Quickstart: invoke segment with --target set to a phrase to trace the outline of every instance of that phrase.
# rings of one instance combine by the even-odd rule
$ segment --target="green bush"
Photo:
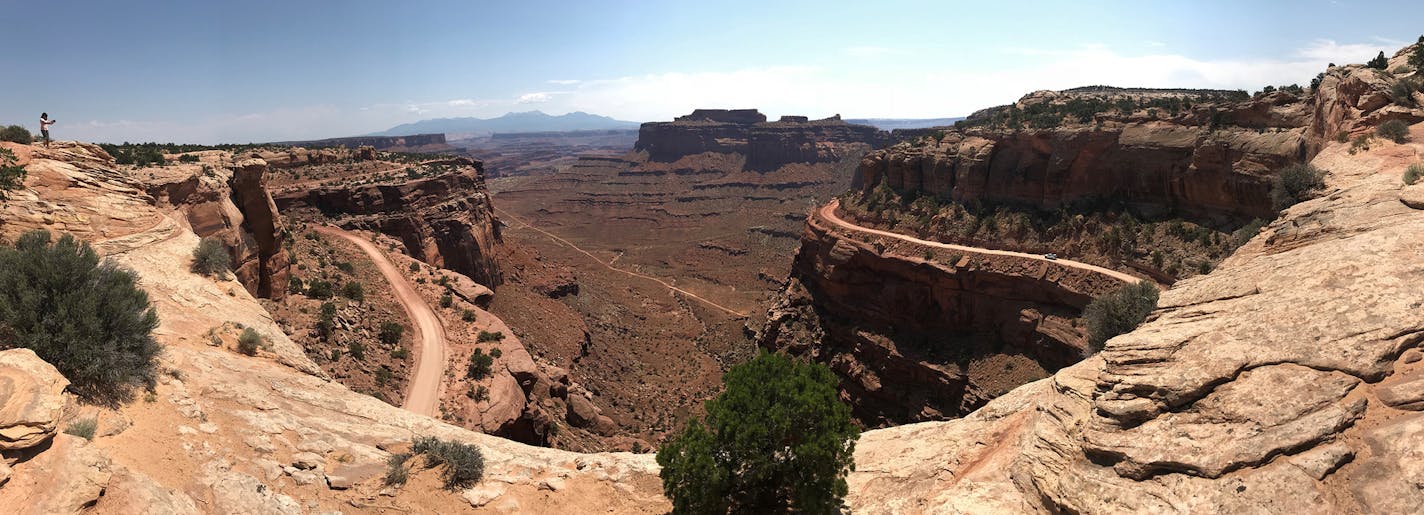
[[[317,327],[319,334],[324,338],[329,338],[334,332],[335,327],[334,318],[336,311],[336,305],[332,302],[324,302],[321,306]]]
[[[86,418],[82,419],[77,419],[69,423],[64,431],[65,434],[81,437],[87,440],[92,440],[96,433],[98,425],[97,419],[93,418]]]
[[[313,279],[308,283],[306,295],[311,298],[324,300],[333,298],[333,285],[328,281],[317,279]]]
[[[190,269],[196,273],[207,276],[221,276],[231,270],[231,259],[225,246],[221,240],[211,237],[202,239],[193,252],[194,261]]]
[[[297,275],[289,275],[289,293],[294,294],[300,294],[304,292],[304,286],[302,281]]]
[[[408,453],[397,453],[391,455],[387,461],[388,468],[383,480],[385,485],[390,486],[397,486],[404,485],[408,480],[408,470],[405,463],[413,456]]]
[[[460,442],[443,440],[433,437],[417,437],[413,442],[412,453],[424,456],[426,468],[442,467],[442,479],[447,490],[457,490],[467,488],[479,482],[482,477],[484,465],[482,454],[476,446]]]
[[[336,268],[345,273],[350,274],[354,274],[355,270],[354,266],[349,262],[343,262],[345,261],[335,263]]]
[[[462,312],[461,317],[463,321],[468,322],[474,322],[477,320],[477,316],[476,312],[472,310],[467,309]]]
[[[498,348],[494,348],[489,351],[489,355],[493,358],[498,358],[502,357],[502,350]]]
[[[359,341],[353,340],[348,343],[348,353],[354,360],[364,360],[364,355],[365,345]]]
[[[1414,92],[1421,90],[1421,82],[1415,78],[1400,79],[1390,86],[1390,97],[1396,103],[1409,107],[1416,107],[1417,103],[1413,97]]]
[[[26,169],[22,166],[17,166],[18,158],[11,150],[4,148],[0,148],[0,200],[6,199],[6,192],[20,188],[23,184],[23,180],[27,174]]]
[[[33,135],[27,129],[22,126],[16,125],[11,125],[0,129],[0,141],[5,141],[30,145],[33,141]]]
[[[417,272],[421,269],[418,263],[413,262],[409,264],[409,271],[413,273]]]
[[[1279,211],[1309,198],[1312,193],[1324,188],[1323,178],[1326,172],[1308,164],[1295,164],[1282,169],[1273,180],[1271,195],[1274,207]]]
[[[439,304],[441,308],[450,308],[453,303],[453,297],[448,293],[446,293],[441,296],[439,300]]]
[[[0,247],[0,348],[28,348],[55,367],[71,382],[70,390],[86,401],[113,405],[131,399],[136,387],[154,387],[160,346],[151,334],[158,325],[158,317],[145,292],[137,286],[137,274],[100,258],[90,246],[66,234],[54,242],[47,231],[32,231],[21,236],[13,247]]]
[[[482,343],[502,341],[506,336],[501,332],[490,332],[482,330],[478,334],[477,339],[477,343]]]
[[[253,329],[249,327],[244,330],[239,337],[237,348],[240,353],[250,356],[255,355],[257,350],[263,343],[263,337]]]
[[[1424,163],[1416,163],[1409,166],[1403,174],[1403,182],[1407,185],[1412,185],[1419,181],[1422,178],[1424,178]]]
[[[1367,62],[1367,66],[1371,68],[1383,70],[1388,66],[1388,60],[1383,51],[1380,51],[1377,57]]]
[[[470,358],[470,362],[467,369],[467,377],[476,380],[480,380],[490,375],[492,370],[493,360],[491,356],[484,354],[481,349],[476,349]]]
[[[181,163],[195,163],[199,162],[199,157],[194,154],[184,154],[179,157],[178,161]]]
[[[358,282],[352,281],[344,284],[342,288],[342,295],[351,300],[358,302],[364,302],[364,287]]]
[[[797,362],[783,355],[763,353],[750,362],[734,367],[723,376],[725,391],[706,404],[706,421],[695,419],[667,440],[656,456],[666,496],[672,501],[674,513],[782,513],[790,511],[810,513],[840,513],[847,490],[846,475],[854,469],[853,454],[858,430],[851,420],[849,408],[839,400],[836,377],[823,365]]]
[[[1145,320],[1157,304],[1159,293],[1155,285],[1146,280],[1123,286],[1090,302],[1082,314],[1088,328],[1088,352],[1094,354],[1101,351],[1106,341],[1118,335],[1132,331]]]
[[[384,344],[393,345],[401,341],[404,331],[404,327],[398,323],[387,321],[381,324],[379,331],[379,338]]]
[[[1408,58],[1408,64],[1418,69],[1424,69],[1424,36],[1421,36],[1420,40]]]
[[[1409,129],[1407,124],[1401,120],[1395,119],[1382,122],[1376,129],[1376,133],[1380,136],[1400,144],[1405,143],[1408,139],[1408,133]]]

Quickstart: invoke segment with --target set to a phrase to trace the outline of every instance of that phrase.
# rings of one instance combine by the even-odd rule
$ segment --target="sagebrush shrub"
[[[1083,314],[1088,330],[1088,352],[1094,354],[1102,350],[1105,342],[1113,337],[1132,331],[1145,320],[1157,304],[1159,292],[1155,285],[1147,281],[1141,281],[1136,283],[1125,285],[1105,295],[1096,298],[1088,304]]]
[[[33,135],[27,129],[22,126],[16,125],[9,125],[0,130],[0,141],[4,141],[30,145],[33,141]]]
[[[26,169],[22,166],[17,166],[18,158],[13,152],[5,148],[0,148],[0,200],[6,199],[6,192],[17,189],[23,184],[23,180],[27,174]]]
[[[258,349],[262,345],[263,337],[253,329],[249,327],[243,330],[238,340],[238,344],[237,348],[240,353],[250,356],[255,355]]]
[[[470,362],[467,371],[467,377],[476,380],[480,380],[490,375],[492,370],[493,360],[491,356],[484,354],[482,350],[476,349],[470,358]]]
[[[202,239],[193,252],[194,261],[191,269],[196,273],[207,276],[221,276],[231,270],[231,259],[225,245],[218,238],[208,237]]]
[[[404,332],[404,327],[397,323],[389,321],[381,323],[379,334],[379,339],[384,343],[390,345],[397,344],[401,339]]]
[[[474,445],[426,436],[428,437],[418,437],[413,441],[412,453],[424,456],[426,468],[442,467],[442,477],[445,489],[454,490],[467,488],[479,482],[483,474],[484,462],[479,448]]]
[[[1424,178],[1424,163],[1416,163],[1409,166],[1403,174],[1403,182],[1407,185],[1412,185],[1419,181],[1422,178]]]
[[[131,399],[136,388],[153,388],[157,373],[157,358],[162,349],[151,334],[158,325],[158,316],[146,293],[138,287],[136,273],[100,259],[91,247],[67,234],[54,241],[49,233],[41,230],[23,234],[13,246],[0,246],[0,348],[28,348],[55,367],[71,382],[70,390],[86,401],[113,405]]]
[[[1380,136],[1396,143],[1405,143],[1408,139],[1408,133],[1409,129],[1407,124],[1401,120],[1395,119],[1382,122],[1376,129],[1376,133]]]
[[[1326,172],[1308,164],[1295,164],[1282,169],[1273,180],[1271,194],[1273,205],[1277,210],[1284,209],[1309,198],[1312,193],[1324,188],[1323,178]]]
[[[98,422],[96,418],[85,418],[83,419],[77,419],[69,423],[64,431],[67,434],[84,438],[87,440],[92,440],[97,432]]]

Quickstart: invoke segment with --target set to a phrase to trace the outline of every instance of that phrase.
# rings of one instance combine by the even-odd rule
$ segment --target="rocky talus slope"
[[[344,228],[381,232],[397,238],[404,244],[406,253],[434,266],[456,271],[492,288],[502,281],[498,265],[493,259],[492,247],[499,238],[499,230],[484,183],[482,164],[466,159],[456,159],[446,164],[455,167],[457,171],[404,182],[370,184],[359,186],[327,186],[310,189],[291,189],[277,195],[276,203],[282,210],[312,208],[334,218]]]
[[[460,428],[405,411],[321,377],[318,368],[286,336],[241,282],[208,279],[187,271],[198,239],[182,215],[147,194],[142,181],[114,168],[98,148],[64,143],[51,150],[5,143],[20,154],[29,171],[24,189],[12,192],[0,213],[0,237],[11,239],[32,228],[70,232],[94,245],[105,256],[136,271],[162,319],[155,336],[165,347],[161,365],[166,372],[154,395],[108,411],[73,404],[50,367],[22,350],[0,352],[0,382],[8,389],[1,415],[0,506],[17,507],[20,513],[69,513],[85,508],[94,513],[354,513],[482,511],[665,512],[652,455],[580,454],[524,445]],[[404,488],[385,488],[380,480],[386,458],[421,434],[478,444],[485,456],[485,480],[473,488],[452,492],[441,490],[436,471],[416,472]],[[256,357],[244,357],[228,346],[211,347],[206,331],[235,324],[256,329],[267,341]],[[81,417],[97,418],[99,425],[94,441],[55,432]]]

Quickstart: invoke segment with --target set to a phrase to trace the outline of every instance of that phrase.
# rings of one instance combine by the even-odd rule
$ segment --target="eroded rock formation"
[[[480,162],[465,159],[436,163],[459,166],[459,171],[393,184],[323,187],[310,190],[293,190],[278,195],[277,204],[282,210],[310,207],[336,219],[337,223],[346,228],[377,231],[396,237],[404,243],[406,253],[432,265],[460,272],[483,285],[494,287],[502,282],[498,265],[492,258],[492,247],[499,237],[499,228],[486,190]]]
[[[264,175],[268,170],[268,163],[262,159],[248,158],[223,166],[207,164],[144,169],[137,173],[146,190],[160,206],[181,212],[185,223],[197,236],[217,238],[224,243],[232,259],[234,273],[252,295],[279,300],[286,295],[290,263],[286,251],[281,244],[281,218],[265,184]]]

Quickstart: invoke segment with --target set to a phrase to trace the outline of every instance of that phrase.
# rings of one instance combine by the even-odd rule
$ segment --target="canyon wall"
[[[847,124],[839,116],[812,121],[800,116],[786,116],[775,122],[766,122],[766,116],[754,110],[721,110],[697,109],[693,114],[679,117],[674,122],[648,122],[641,126],[635,150],[648,152],[651,161],[672,162],[683,157],[707,152],[746,155],[746,169],[758,171],[771,171],[792,163],[811,163],[836,162],[850,153],[852,147],[878,147],[889,141],[887,134],[871,126]]]
[[[377,231],[396,237],[404,243],[406,253],[432,265],[460,272],[481,284],[492,287],[503,282],[491,250],[500,237],[500,232],[484,182],[483,171],[480,162],[460,158],[449,162],[461,167],[460,171],[401,183],[330,187],[284,192],[275,200],[282,210],[310,207],[319,210],[345,228]]]
[[[1086,332],[1079,322],[1082,310],[1092,298],[1120,285],[1119,280],[1052,262],[1018,257],[961,252],[953,254],[899,241],[862,235],[836,226],[817,215],[809,217],[790,280],[767,315],[767,324],[758,335],[758,345],[825,363],[842,379],[841,387],[857,418],[872,427],[962,416],[1012,387],[1043,377],[1082,358]]]
[[[429,149],[445,147],[447,143],[445,134],[440,133],[403,136],[367,136],[336,138],[318,140],[274,143],[276,145],[287,145],[295,147],[344,147],[348,149],[356,149],[363,146],[373,147],[377,150],[396,150],[400,151],[418,149]]]

